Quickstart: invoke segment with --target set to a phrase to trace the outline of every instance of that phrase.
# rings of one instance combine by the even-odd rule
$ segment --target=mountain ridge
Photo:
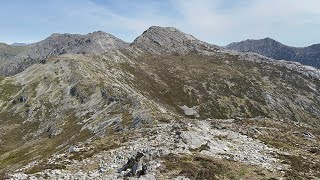
[[[18,42],[15,42],[10,45],[15,46],[28,46],[30,44]]]
[[[267,37],[267,38],[255,40],[251,39],[246,40],[238,42],[231,43],[225,48],[245,52],[254,52],[274,59],[279,60],[284,60],[300,62],[300,63],[318,68],[320,68],[320,44],[316,44],[305,47],[296,47],[285,45],[273,39]]]
[[[22,52],[11,58],[7,59],[0,69],[0,74],[5,76],[12,75],[16,74],[22,71],[31,65],[37,63],[44,63],[49,56],[56,56],[69,53],[76,54],[101,54],[109,50],[120,49],[126,48],[129,44],[121,40],[110,34],[101,31],[97,31],[84,35],[75,34],[71,34],[65,33],[66,34],[55,33],[43,40],[28,46],[26,50]]]
[[[119,46],[112,44],[115,40],[102,32],[92,34],[98,41],[101,36],[105,37],[104,45],[110,45],[109,49],[104,50],[99,43],[93,45],[84,38],[77,39],[71,34],[53,34],[43,43],[46,51],[34,53],[38,56],[43,55],[44,61],[34,61],[15,75],[0,78],[0,179],[124,179],[129,178],[162,179],[210,179],[214,177],[225,179],[247,179],[253,177],[259,179],[311,179],[319,176],[320,158],[320,70],[297,62],[276,60],[254,53],[244,53],[226,49],[200,41],[174,28],[153,26],[148,29],[131,44],[119,42]],[[82,54],[83,48],[88,51]]]

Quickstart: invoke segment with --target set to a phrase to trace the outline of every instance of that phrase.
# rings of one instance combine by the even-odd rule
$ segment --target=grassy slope
[[[156,100],[170,107],[177,112],[182,112],[179,106],[186,105],[190,107],[194,106],[198,106],[201,118],[245,118],[261,116],[268,117],[286,119],[290,121],[295,121],[302,122],[319,127],[320,123],[317,114],[320,105],[319,92],[314,91],[307,86],[310,84],[316,84],[319,88],[320,84],[319,80],[310,79],[298,73],[276,66],[243,61],[239,61],[236,56],[226,56],[222,60],[217,57],[209,57],[192,54],[184,56],[155,56],[147,55],[136,58],[137,66],[124,63],[122,66],[136,78],[130,83],[151,98]],[[266,91],[273,96],[274,104],[268,103],[266,99]]]
[[[123,82],[132,87],[148,98],[158,102],[177,113],[183,115],[179,106],[185,105],[192,106],[198,106],[201,119],[208,118],[235,118],[239,117],[246,118],[261,116],[268,116],[276,119],[281,118],[307,123],[316,127],[319,125],[319,120],[310,109],[301,107],[296,100],[300,96],[304,96],[314,107],[319,107],[319,95],[307,87],[306,82],[310,82],[319,85],[319,80],[308,80],[302,75],[282,68],[250,62],[238,61],[236,56],[227,56],[222,60],[218,57],[209,57],[193,54],[182,56],[158,56],[144,55],[137,57],[131,57],[137,64],[132,64],[124,62],[116,64],[103,60],[98,55],[93,59],[96,64],[92,65],[92,59],[85,60],[77,59],[73,60],[59,59],[40,66],[38,70],[53,66],[57,67],[50,70],[52,74],[45,77],[40,71],[36,78],[31,76],[32,83],[25,85],[20,85],[8,78],[0,78],[0,97],[2,109],[0,116],[0,123],[5,127],[9,127],[1,138],[0,167],[3,171],[16,168],[33,160],[35,153],[40,160],[64,148],[56,148],[63,143],[72,144],[78,141],[82,141],[92,136],[88,131],[80,132],[81,127],[76,123],[91,116],[90,112],[82,117],[75,116],[75,111],[71,108],[67,111],[62,111],[62,118],[56,122],[68,122],[60,124],[64,132],[54,137],[48,137],[48,132],[43,132],[39,137],[27,139],[23,138],[24,134],[34,132],[41,127],[42,122],[47,121],[47,117],[55,117],[54,111],[60,108],[61,104],[51,104],[50,99],[54,98],[62,100],[68,97],[71,102],[78,103],[79,107],[83,106],[82,102],[88,102],[95,90],[90,87],[98,87],[102,90],[106,88],[106,92],[123,101],[118,107],[102,115],[109,115],[113,116],[120,114],[123,118],[125,126],[129,126],[133,118],[123,107],[130,106],[130,102],[120,90],[115,87],[100,87],[101,82],[114,82],[114,79],[105,79],[107,71],[126,74],[121,76]],[[275,94],[281,100],[286,102],[283,108],[277,109],[267,104],[263,95],[265,91]],[[44,107],[34,111],[33,121],[23,123],[28,113],[28,109],[39,103]],[[68,82],[70,86],[76,87],[77,93],[73,95],[65,94],[67,89],[60,89],[62,80]],[[61,61],[71,61],[72,74],[67,74],[60,66]],[[56,87],[54,91],[49,90],[41,96],[37,96],[36,90],[41,87],[49,88],[52,84]],[[18,96],[27,94],[28,98],[27,102],[12,103]],[[268,139],[262,140],[272,145],[271,141],[275,141],[277,137],[271,135]],[[207,171],[197,162],[193,165],[201,171]],[[284,141],[285,146],[291,145]],[[81,82],[74,86],[75,82]]]

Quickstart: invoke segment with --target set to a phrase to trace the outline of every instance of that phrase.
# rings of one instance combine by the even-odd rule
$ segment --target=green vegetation
[[[65,151],[68,147],[93,137],[92,150],[71,153],[70,159],[82,160],[100,152],[120,147],[122,143],[133,137],[127,131],[137,116],[136,109],[151,111],[150,115],[162,123],[183,121],[187,118],[193,118],[195,122],[197,117],[186,116],[180,106],[196,107],[200,115],[198,119],[215,118],[231,118],[238,119],[235,131],[243,130],[247,135],[260,140],[269,146],[291,152],[298,152],[293,156],[280,156],[281,159],[292,166],[292,170],[287,172],[287,177],[300,178],[305,173],[315,174],[316,170],[319,166],[318,159],[313,155],[308,154],[308,147],[319,146],[319,139],[312,141],[307,140],[301,135],[302,131],[309,131],[318,138],[320,134],[316,124],[320,125],[317,115],[317,108],[320,103],[318,96],[304,83],[305,79],[299,73],[270,65],[238,60],[238,56],[231,55],[219,56],[206,56],[192,53],[185,55],[155,55],[145,54],[137,57],[131,56],[130,59],[137,63],[114,63],[110,61],[103,62],[100,56],[94,56],[94,64],[88,60],[68,60],[68,67],[71,73],[63,77],[60,58],[48,61],[48,65],[54,67],[52,74],[44,78],[43,74],[29,77],[32,82],[23,87],[14,83],[10,78],[0,77],[0,102],[7,107],[0,115],[1,130],[0,159],[0,172],[10,171],[34,160],[43,160],[56,153]],[[213,159],[208,157],[197,156],[198,152],[209,149],[207,144],[195,149],[190,149],[195,156],[185,156],[169,155],[163,158],[166,168],[165,173],[183,175],[193,179],[247,179],[252,176],[264,179],[274,177],[272,173],[261,169],[257,167],[226,160]],[[109,118],[119,117],[123,120],[103,129],[108,136],[100,139],[88,130],[82,130],[85,125],[78,123],[86,119],[86,127],[99,125],[100,121]],[[34,173],[44,169],[65,168],[64,164],[50,164],[44,161],[27,172]],[[139,93],[150,100],[150,105],[155,102],[167,108],[169,113],[165,114],[148,106],[148,100],[141,102],[135,95],[141,97]],[[314,128],[306,128],[288,123],[294,121],[315,125]],[[252,131],[251,127],[262,127],[261,133]],[[141,133],[143,137],[148,136],[150,132],[146,131]],[[224,136],[216,136],[221,140],[229,141]],[[116,72],[114,76],[103,72],[107,71]],[[41,95],[36,96],[37,86]],[[270,119],[280,119],[284,122],[278,122]],[[318,80],[314,80],[314,84],[320,84]],[[18,100],[24,96],[28,100]],[[124,84],[130,86],[127,90]],[[314,164],[307,164],[308,160]],[[110,106],[110,102],[116,102]]]
[[[121,147],[121,143],[124,143],[123,138],[121,139],[119,138],[119,134],[114,134],[116,135],[111,135],[107,137],[103,138],[100,139],[93,142],[92,145],[94,148],[88,151],[72,152],[72,153],[69,159],[81,161],[82,160],[93,156],[93,155],[98,153],[102,151],[106,151],[118,148],[119,147]]]
[[[12,99],[11,98],[19,92],[21,88],[19,85],[16,85],[11,82],[6,82],[9,80],[5,80],[1,79],[3,80],[0,79],[2,83],[1,85],[0,83],[0,100],[4,101],[8,101]]]
[[[42,163],[40,164],[35,166],[30,169],[29,169],[24,173],[29,174],[34,174],[38,172],[40,172],[47,169],[66,169],[66,166],[62,164],[52,164]]]
[[[267,116],[274,114],[269,111],[263,93],[265,87],[261,86],[262,82],[261,78],[262,74],[258,71],[252,71],[253,68],[259,69],[261,65],[250,62],[250,63],[237,61],[238,56],[229,55],[223,59],[216,57],[209,57],[191,53],[184,56],[157,56],[146,54],[136,58],[137,64],[133,65],[128,63],[123,63],[121,67],[124,71],[133,75],[135,79],[126,79],[127,83],[140,90],[144,95],[156,100],[167,106],[181,115],[185,115],[179,106],[187,105],[189,107],[198,106],[201,118],[225,118],[246,117]]]
[[[195,156],[179,156],[171,154],[162,159],[164,160],[165,169],[161,173],[168,173],[168,174],[185,176],[191,179],[199,180],[206,179],[210,180],[219,179],[247,179],[252,177],[256,177],[256,179],[267,179],[272,177],[275,175],[270,172],[259,167],[242,164],[238,162],[220,159],[215,159],[207,157]]]
[[[320,176],[319,172],[320,166],[320,158],[316,153],[310,152],[310,147],[320,147],[319,138],[320,134],[320,130],[316,128],[310,128],[299,126],[297,126],[290,122],[284,122],[268,119],[261,119],[259,120],[244,120],[236,122],[238,126],[242,126],[242,128],[249,129],[252,127],[262,127],[263,130],[261,134],[252,133],[248,132],[247,135],[258,139],[262,141],[269,146],[282,150],[292,155],[277,154],[278,158],[282,160],[282,163],[290,165],[291,169],[285,172],[285,177],[288,179],[312,179]],[[315,139],[307,139],[303,136],[303,132],[308,132],[312,133],[315,137]]]
[[[68,144],[72,145],[78,142],[83,142],[87,139],[93,135],[87,130],[79,131],[81,130],[81,126],[77,124],[78,119],[73,112],[67,112],[64,120],[65,124],[60,127],[64,130],[59,134],[55,136],[50,137],[47,132],[43,132],[40,139],[29,140],[29,141],[22,140],[22,136],[26,135],[28,131],[35,131],[38,129],[37,124],[30,124],[28,129],[28,124],[24,124],[24,126],[19,126],[20,129],[15,129],[11,132],[7,132],[6,135],[9,138],[3,137],[4,142],[1,144],[2,155],[0,159],[0,169],[3,171],[7,171],[14,167],[18,167],[22,165],[25,165],[31,161],[37,159],[42,160],[47,158],[54,153],[64,149]],[[13,120],[16,121],[20,118],[13,118],[8,119],[4,118],[8,123],[13,123]],[[61,147],[60,144],[65,144],[65,146]]]
[[[319,171],[320,167],[320,163],[319,159],[318,161],[314,163],[309,160],[306,158],[300,156],[290,155],[280,155],[280,159],[281,159],[284,161],[282,162],[291,166],[291,170],[286,171],[285,177],[288,179],[297,180],[302,179],[300,180],[307,179],[312,179],[316,177],[320,177],[320,173]],[[313,173],[313,175],[310,175],[310,173]]]

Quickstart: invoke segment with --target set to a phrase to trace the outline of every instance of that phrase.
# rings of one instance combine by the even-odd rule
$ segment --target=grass
[[[319,173],[320,165],[320,161],[314,163],[310,162],[307,158],[304,158],[300,156],[290,155],[281,155],[278,157],[284,161],[282,162],[291,166],[291,169],[287,171],[286,170],[285,177],[288,179],[293,179],[297,180],[302,179],[300,180],[307,179],[312,179],[315,177],[320,177],[320,171]]]
[[[243,129],[254,127],[262,127],[264,133],[258,135],[256,134],[246,133],[246,135],[251,136],[258,139],[262,141],[267,145],[284,151],[289,153],[291,155],[275,154],[284,164],[290,165],[291,168],[285,172],[285,177],[288,179],[312,179],[320,176],[320,159],[317,153],[310,152],[310,147],[320,147],[319,138],[320,132],[317,127],[311,128],[304,127],[300,126],[296,126],[289,122],[284,122],[268,119],[262,119],[258,120],[244,120],[236,122],[237,124],[236,128],[238,129],[240,125],[242,130]],[[317,137],[315,139],[306,139],[302,136],[302,132],[310,132]]]
[[[34,174],[38,172],[40,172],[47,169],[53,169],[51,170],[58,169],[66,169],[66,166],[62,164],[53,164],[41,163],[41,164],[34,166],[30,169],[29,169],[24,173],[29,174]]]
[[[221,179],[246,179],[254,177],[257,179],[266,179],[271,178],[275,176],[273,173],[256,166],[246,165],[238,162],[221,159],[216,159],[208,157],[200,156],[181,156],[170,154],[163,158],[165,167],[162,171],[162,173],[170,174],[176,176],[184,176],[191,179],[200,180],[206,179],[210,180]]]
[[[8,101],[12,99],[11,98],[19,92],[21,88],[19,85],[16,85],[11,82],[7,82],[7,80],[5,83],[0,85],[0,100],[4,101]]]
[[[134,75],[122,80],[126,83],[145,96],[157,102],[180,115],[185,116],[183,112],[179,106],[186,105],[190,107],[199,106],[200,119],[211,118],[250,118],[260,116],[267,116],[288,119],[294,117],[296,121],[310,123],[319,122],[310,107],[302,107],[296,96],[300,94],[312,101],[309,105],[317,109],[320,103],[318,95],[313,93],[306,85],[304,77],[298,73],[276,66],[243,61],[239,61],[237,56],[227,55],[222,60],[218,57],[209,57],[190,53],[183,56],[158,56],[145,54],[139,57],[132,57],[138,64],[122,63],[118,64],[123,72]],[[22,124],[23,117],[10,115],[14,109],[8,113],[0,115],[0,123],[5,127],[13,127],[7,129],[7,134],[2,137],[0,167],[4,169],[13,166],[27,163],[36,158],[29,156],[31,151],[39,159],[47,158],[53,153],[64,150],[68,145],[84,141],[93,135],[88,131],[81,131],[81,126],[77,124],[79,120],[72,111],[64,112],[67,117],[57,120],[57,128],[63,129],[61,134],[49,138],[47,132],[43,132],[42,136],[37,139],[21,139],[25,134],[35,132],[40,126],[39,122]],[[218,178],[223,177],[236,178],[248,175],[256,175],[251,167],[240,168],[235,162],[221,161],[203,157],[173,156],[168,156],[166,160],[168,168],[196,179],[213,177]],[[294,136],[286,134],[278,134],[270,131],[274,135],[269,137],[257,137],[267,144],[285,150],[298,148],[294,144],[305,146],[309,144]],[[86,102],[86,98],[96,90],[87,84],[92,80],[77,74],[77,65],[70,67],[75,68],[73,76],[79,83],[74,86],[72,95],[81,102]],[[8,101],[21,90],[20,86],[14,84],[8,80],[0,77],[0,100]],[[97,145],[95,150],[82,153],[75,153],[73,158],[80,160],[91,156],[99,151],[115,148],[120,145],[114,136],[109,142]],[[269,91],[280,100],[285,100],[284,108],[271,107],[266,101],[263,93]],[[41,114],[37,114],[37,119],[51,119],[53,115],[49,110],[57,107],[49,103],[39,102],[48,109]],[[122,125],[127,127],[132,124],[133,115],[127,112],[119,111],[123,120]],[[29,85],[26,92],[30,95],[34,93],[38,84],[34,83]],[[118,96],[126,100],[126,95],[119,92],[111,92],[107,90],[104,93]],[[278,124],[265,123],[264,126],[277,127]],[[204,146],[194,150],[195,152],[204,150],[208,147]],[[296,161],[296,159],[285,157],[288,163]],[[123,102],[119,100],[119,105],[132,104],[132,102]],[[280,132],[294,131],[289,128],[283,128]],[[20,110],[28,111],[28,106],[24,105]],[[316,84],[320,84],[319,80],[311,80]],[[290,91],[285,87],[293,87],[294,91]],[[231,165],[237,165],[237,168],[233,169]],[[165,118],[159,121],[168,122]],[[65,147],[57,148],[64,143]],[[271,81],[263,79],[267,76]],[[261,172],[261,176],[269,173]],[[111,134],[116,133],[110,130]],[[193,170],[197,173],[192,174]]]
[[[7,154],[2,154],[2,158],[0,160],[0,168],[2,172],[10,171],[14,167],[18,167],[26,164],[34,160],[43,160],[49,157],[54,153],[62,150],[68,146],[68,144],[72,145],[78,142],[83,142],[93,135],[87,130],[79,131],[81,130],[81,126],[77,124],[78,119],[73,112],[67,112],[64,120],[65,124],[61,128],[64,130],[59,134],[50,138],[45,132],[37,139],[26,141],[22,140],[23,135],[27,134],[28,126],[23,126],[22,130],[17,130],[7,133],[8,139],[5,139],[2,149],[3,148],[6,147],[3,152]],[[39,129],[36,127],[30,127],[35,129]],[[64,143],[64,146],[59,146]],[[16,118],[12,120],[17,120]]]
[[[239,61],[237,56],[229,55],[225,55],[225,57],[206,56],[190,53],[190,54],[178,56],[167,55],[155,56],[157,55],[144,54],[138,57],[130,57],[135,60],[137,64],[124,63],[120,64],[122,70],[133,75],[133,79],[126,79],[127,83],[139,90],[146,96],[163,104],[167,108],[185,116],[179,106],[186,105],[189,107],[198,106],[200,118],[250,118],[260,116],[278,118],[291,119],[295,117],[296,121],[302,121],[310,124],[314,124],[318,122],[313,110],[310,108],[301,108],[300,104],[296,102],[299,94],[304,95],[316,105],[320,103],[319,97],[307,87],[303,76],[296,72],[288,70],[284,67],[280,67],[269,64],[259,63],[244,61]],[[265,92],[271,92],[276,98],[286,102],[284,108],[271,107],[265,98]],[[287,87],[293,87],[294,91],[289,93]],[[309,80],[314,83],[320,83],[319,81]],[[294,81],[294,77],[298,79],[298,82]]]
[[[115,135],[111,135],[107,137],[102,138],[93,142],[92,145],[94,148],[88,151],[72,152],[70,157],[68,159],[81,161],[84,159],[91,157],[96,154],[102,151],[106,151],[118,148],[119,147],[121,147],[121,143],[123,143],[122,139],[117,139],[119,138],[119,134]]]

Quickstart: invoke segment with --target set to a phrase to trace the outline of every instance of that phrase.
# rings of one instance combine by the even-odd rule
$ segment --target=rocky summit
[[[0,97],[0,178],[5,179],[318,179],[320,175],[320,70],[295,62],[274,60],[257,54],[233,51],[203,42],[175,28],[152,26],[130,44],[106,33],[96,32],[87,35],[55,34],[42,41],[25,47],[21,52],[13,53],[0,68]]]
[[[232,43],[226,46],[226,48],[238,51],[245,52],[252,52],[256,53],[278,60],[282,60],[295,61],[305,65],[314,66],[312,67],[320,68],[320,44],[316,44],[306,47],[293,47],[285,45],[281,43],[270,38],[266,38],[258,40],[247,40],[239,42]]]
[[[16,74],[22,71],[31,65],[37,63],[44,63],[47,59],[51,57],[69,53],[76,54],[101,54],[109,50],[120,49],[125,49],[129,44],[117,38],[110,34],[101,31],[97,31],[86,35],[70,34],[59,34],[57,33],[53,34],[44,40],[30,45],[29,46],[20,48],[15,46],[11,46],[12,49],[24,49],[24,51],[19,51],[22,53],[17,53],[13,56],[9,57],[5,60],[3,64],[0,64],[0,75],[4,76],[8,76]]]

